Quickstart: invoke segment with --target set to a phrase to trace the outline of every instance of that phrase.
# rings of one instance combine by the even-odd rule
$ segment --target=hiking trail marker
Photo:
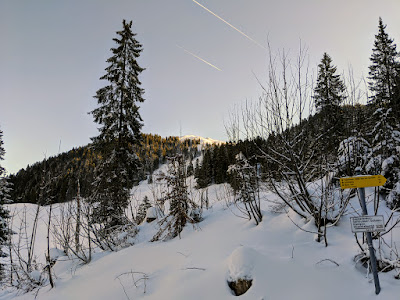
[[[381,186],[385,184],[386,180],[385,176],[379,175],[367,175],[369,176],[364,176],[348,177],[340,178],[340,185],[342,189],[353,188],[359,188],[370,187]]]
[[[363,212],[361,217],[357,217],[351,218],[352,232],[364,232],[366,235],[370,256],[371,267],[374,279],[375,287],[375,292],[378,296],[381,290],[379,281],[375,251],[373,247],[371,232],[384,231],[384,227],[383,216],[368,216],[365,198],[365,187],[370,187],[383,186],[387,179],[381,175],[366,175],[360,176],[361,172],[360,167],[355,170],[357,176],[340,178],[340,185],[342,189],[353,188],[358,188],[360,203]]]

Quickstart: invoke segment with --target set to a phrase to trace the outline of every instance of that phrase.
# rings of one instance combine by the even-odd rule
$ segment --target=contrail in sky
[[[248,39],[262,48],[266,50],[268,50],[267,49],[255,40],[250,37],[228,22],[210,10],[201,4],[194,0],[191,0],[195,3],[219,19],[232,28]]]
[[[198,56],[182,47],[178,45],[176,46],[182,49],[186,52],[193,56],[194,57],[198,59],[212,67],[218,70],[218,71],[222,71],[222,70],[214,65]]]

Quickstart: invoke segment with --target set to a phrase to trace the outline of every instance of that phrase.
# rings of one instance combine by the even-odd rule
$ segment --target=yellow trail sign
[[[364,176],[348,177],[340,178],[340,185],[342,189],[352,188],[356,188],[371,187],[380,186],[384,185],[387,179],[384,176],[380,175],[366,175],[368,176]]]

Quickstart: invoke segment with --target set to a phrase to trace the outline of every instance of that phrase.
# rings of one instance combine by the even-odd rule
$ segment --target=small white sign
[[[362,232],[378,232],[385,231],[384,218],[381,214],[376,216],[371,216],[351,217],[350,219],[351,225],[351,229],[353,233]]]

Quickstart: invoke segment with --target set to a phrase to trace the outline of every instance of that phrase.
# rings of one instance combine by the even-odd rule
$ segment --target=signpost
[[[368,176],[364,176],[350,177],[340,178],[340,184],[342,189],[351,188],[361,188],[368,187],[381,186],[385,184],[386,180],[385,176],[379,175],[372,175]]]
[[[354,232],[365,232],[366,234],[367,242],[370,254],[370,259],[375,285],[375,293],[379,294],[381,289],[377,269],[377,263],[375,253],[375,249],[373,248],[371,232],[380,231],[385,231],[384,227],[383,216],[368,216],[368,213],[365,200],[365,187],[383,186],[387,179],[381,175],[373,175],[371,176],[361,176],[340,178],[340,184],[342,189],[351,188],[358,188],[363,215],[362,217],[357,217],[351,218],[352,230]],[[356,168],[356,175],[360,175],[360,169]]]
[[[375,216],[350,217],[352,231],[353,233],[362,232],[378,232],[385,231],[384,220],[383,216],[382,215],[379,215]]]

